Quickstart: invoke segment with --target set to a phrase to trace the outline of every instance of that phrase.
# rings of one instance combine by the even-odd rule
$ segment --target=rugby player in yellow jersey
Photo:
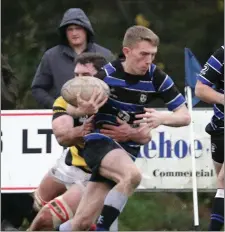
[[[82,149],[82,137],[92,131],[92,122],[93,116],[89,117],[74,118],[68,114],[72,113],[73,107],[68,104],[61,96],[55,100],[53,107],[53,116],[52,125],[53,131],[59,144],[68,147],[63,153],[56,163],[44,177],[34,194],[36,210],[40,210],[29,229],[31,231],[43,230],[44,229],[52,230],[64,222],[73,217],[79,203],[86,184],[90,177],[90,171],[82,157],[79,156],[79,149]],[[100,55],[92,53],[84,53],[77,57],[75,64],[75,76],[94,76],[107,61]],[[87,105],[89,115],[90,113],[90,106],[93,106],[92,112],[94,113],[100,106],[104,104],[106,100],[99,102],[97,94],[94,94]],[[86,111],[84,105],[82,108],[82,112]],[[77,146],[71,146],[75,144]]]
[[[69,147],[70,146],[76,144],[76,147],[71,148],[64,153],[58,161],[58,162],[43,179],[35,195],[37,204],[41,207],[45,205],[38,214],[31,226],[28,230],[33,230],[51,229],[55,228],[60,224],[73,217],[80,201],[84,188],[90,177],[87,167],[83,159],[79,155],[80,144],[82,137],[90,132],[92,127],[91,123],[92,117],[84,120],[84,118],[75,119],[69,116],[75,113],[77,116],[87,114],[91,115],[97,112],[101,105],[103,105],[108,99],[98,101],[103,98],[94,94],[93,95],[89,102],[78,99],[80,108],[80,115],[79,112],[79,107],[74,113],[74,108],[65,102],[62,98],[58,98],[55,102],[54,106],[53,127],[53,131],[58,141],[61,145]],[[90,54],[86,53],[79,56],[75,64],[75,76],[94,76],[104,64],[103,63],[105,62],[101,56],[94,54]],[[118,231],[117,218],[109,229],[113,231]],[[116,133],[122,140],[125,133]],[[67,230],[67,224],[62,224],[61,228]],[[142,138],[145,134],[140,133],[138,137]],[[65,193],[62,196],[58,197],[61,193]],[[70,187],[69,190],[66,191],[66,187]],[[75,122],[76,127],[73,127]],[[64,120],[66,117],[68,121]],[[74,166],[67,166],[72,164]],[[98,215],[96,215],[97,220]]]

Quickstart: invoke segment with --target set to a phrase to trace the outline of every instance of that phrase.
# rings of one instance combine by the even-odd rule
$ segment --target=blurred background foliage
[[[18,80],[18,96],[16,104],[16,108],[20,109],[29,108],[37,108],[35,101],[31,96],[30,87],[33,78],[37,67],[44,52],[49,48],[57,44],[58,40],[58,35],[57,28],[65,11],[69,8],[74,7],[82,8],[86,13],[90,19],[96,34],[96,41],[100,44],[112,50],[114,54],[118,55],[121,50],[121,43],[125,30],[130,26],[135,24],[147,26],[159,35],[161,41],[158,54],[156,59],[156,63],[172,76],[181,91],[184,89],[184,47],[189,47],[197,57],[202,65],[212,52],[223,43],[223,30],[224,0],[191,0],[187,1],[177,0],[118,0],[110,1],[100,0],[84,0],[80,1],[68,0],[44,0],[40,1],[32,0],[24,0],[18,1],[6,0],[2,0],[2,53],[8,60]]]
[[[57,28],[65,11],[69,8],[75,7],[82,8],[90,19],[96,34],[96,42],[110,49],[117,56],[121,51],[121,41],[127,28],[135,24],[147,26],[160,36],[159,52],[155,62],[173,78],[179,88],[183,93],[184,85],[184,47],[190,48],[202,65],[212,53],[216,49],[224,43],[224,0],[218,0],[116,0],[112,1],[98,0],[84,0],[80,1],[68,0],[23,0],[19,1],[7,0],[2,0],[2,53],[5,62],[10,64],[15,76],[10,84],[14,89],[17,97],[14,106],[18,109],[34,109],[38,107],[31,95],[30,87],[37,67],[44,52],[49,48],[57,44],[58,40]],[[120,218],[120,230],[191,230],[193,225],[192,193],[136,193],[132,197]],[[200,230],[207,230],[211,201],[214,194],[200,193],[199,200]],[[201,102],[199,106],[204,106]]]

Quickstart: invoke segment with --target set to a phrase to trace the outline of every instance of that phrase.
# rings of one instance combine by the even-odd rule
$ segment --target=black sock
[[[111,206],[105,205],[104,206],[102,212],[98,220],[97,225],[96,231],[108,231],[110,227],[117,217],[119,216],[120,212],[119,210]]]
[[[222,228],[224,224],[224,190],[222,189],[218,189],[217,192],[216,196],[215,196],[212,208],[211,215],[211,220],[208,231],[220,231]]]

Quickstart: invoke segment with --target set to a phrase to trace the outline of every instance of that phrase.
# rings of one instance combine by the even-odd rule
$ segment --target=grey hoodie
[[[88,18],[82,10],[78,8],[73,8],[66,11],[60,24],[59,29],[61,40],[60,44],[46,51],[42,58],[37,70],[31,86],[33,96],[43,109],[43,107],[48,109],[52,108],[52,106],[55,100],[60,94],[61,89],[64,83],[74,77],[74,61],[77,55],[74,50],[69,47],[65,32],[66,27],[69,25],[74,24],[82,26],[87,32],[88,38],[88,42],[86,50],[83,52],[93,52],[102,54],[110,62],[113,58],[112,53],[107,49],[95,43],[94,42],[94,32],[90,22]]]

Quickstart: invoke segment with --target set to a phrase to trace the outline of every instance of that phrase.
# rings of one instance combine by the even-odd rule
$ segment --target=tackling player
[[[92,117],[86,120],[86,117],[76,118],[71,117],[68,113],[72,109],[62,97],[57,98],[55,101],[53,107],[53,119],[52,123],[53,131],[60,145],[71,147],[65,150],[62,155],[58,160],[56,164],[46,175],[39,186],[34,195],[35,197],[35,207],[40,211],[30,226],[29,230],[35,231],[45,229],[54,229],[62,223],[70,219],[74,214],[78,205],[87,182],[89,180],[91,171],[87,166],[83,158],[79,156],[79,151],[83,146],[81,141],[83,136],[92,131]],[[75,64],[75,76],[94,76],[100,69],[100,68],[106,64],[106,60],[100,55],[92,53],[84,53],[79,55]],[[90,110],[93,100],[97,97],[94,94],[88,103],[88,111],[90,114]],[[94,107],[100,107],[105,101],[105,100],[98,105],[94,105]],[[76,146],[71,146],[76,143]]]

